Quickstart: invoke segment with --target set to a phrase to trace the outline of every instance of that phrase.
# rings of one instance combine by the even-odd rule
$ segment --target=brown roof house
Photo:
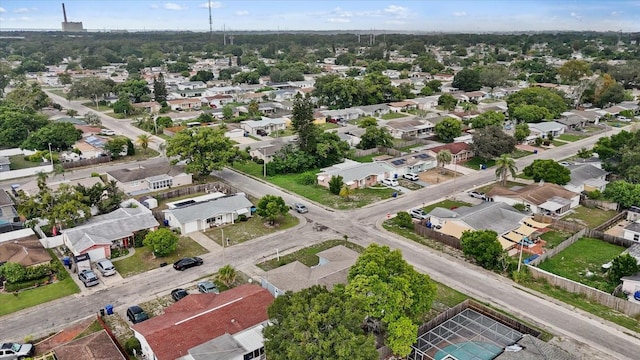
[[[163,314],[132,326],[135,336],[141,343],[143,358],[161,360],[209,360],[246,359],[260,358],[264,353],[262,330],[267,324],[268,317],[267,310],[275,298],[267,290],[257,285],[246,284],[217,294],[208,293],[202,294],[191,294],[166,308]]]
[[[435,158],[440,151],[449,150],[452,155],[452,163],[458,163],[462,161],[468,160],[474,157],[474,154],[469,144],[464,142],[456,142],[434,147],[427,150]]]
[[[120,169],[106,172],[108,181],[114,180],[117,182],[117,186],[124,192],[131,195],[137,195],[179,186],[188,185],[192,184],[192,175],[184,172],[182,168],[166,165],[168,166],[156,166],[148,168],[140,167]]]
[[[561,216],[579,205],[580,194],[567,190],[559,185],[551,183],[547,183],[541,182],[523,186],[518,186],[507,188],[500,186],[493,187],[487,196],[496,202],[504,202],[510,205],[518,203],[524,204],[535,214],[540,214]]]
[[[9,262],[17,263],[26,267],[48,264],[52,259],[49,254],[40,242],[38,238],[32,229],[28,228],[0,234],[0,263]]]
[[[343,284],[347,282],[347,276],[350,268],[356,261],[359,255],[357,252],[349,249],[342,245],[339,245],[318,253],[319,261],[318,265],[311,267],[305,265],[298,261],[295,261],[267,272],[266,277],[262,279],[262,286],[269,290],[276,297],[290,291],[296,292],[315,285],[323,285],[330,289],[336,284],[341,283]]]
[[[57,360],[126,360],[125,356],[120,351],[112,339],[105,330],[99,331],[54,348],[53,351]]]

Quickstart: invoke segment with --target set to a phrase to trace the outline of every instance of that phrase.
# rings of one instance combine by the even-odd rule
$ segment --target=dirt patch
[[[453,171],[448,169],[438,168],[434,168],[419,174],[419,178],[423,181],[430,184],[435,184],[446,181],[450,180],[457,176],[462,176],[462,173],[457,173]]]

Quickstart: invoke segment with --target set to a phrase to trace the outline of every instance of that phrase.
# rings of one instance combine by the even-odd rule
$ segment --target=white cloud
[[[612,16],[616,16],[621,14],[621,12],[617,11],[613,11],[609,14]]]
[[[327,22],[332,23],[349,23],[350,21],[350,19],[342,17],[343,18],[329,18],[328,17]]]
[[[213,1],[211,3],[211,8],[213,9],[217,8],[221,8],[222,7],[222,3]],[[203,3],[198,6],[201,8],[209,8],[209,3],[207,2],[208,3]]]
[[[22,8],[18,8],[13,11],[16,13],[26,13],[31,12],[37,10],[34,8],[28,8],[24,7]]]
[[[160,7],[156,4],[151,4],[150,7],[152,9],[157,9]]]
[[[465,12],[455,12],[454,11],[453,16],[458,17],[463,17],[467,15],[467,13]]]
[[[170,10],[175,10],[180,11],[178,10],[183,10],[186,8],[181,5],[173,3],[165,3],[164,6],[165,9]]]
[[[7,12],[5,11],[7,10],[2,7],[0,7],[0,13],[2,13]]]
[[[243,11],[237,11],[234,13],[238,16],[245,16],[249,14],[249,12],[245,10],[241,10]]]
[[[575,12],[571,12],[570,15],[572,17],[578,20],[581,20],[582,18],[583,17],[579,15],[579,14]]]
[[[386,13],[395,15],[396,17],[403,18],[408,17],[409,13],[409,9],[405,7],[393,5],[390,5],[382,11]]]

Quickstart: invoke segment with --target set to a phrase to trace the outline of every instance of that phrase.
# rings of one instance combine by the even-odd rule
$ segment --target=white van
[[[404,178],[412,181],[416,181],[420,179],[419,178],[418,174],[414,173],[407,173],[403,175]]]
[[[102,129],[100,132],[101,135],[112,136],[116,135],[115,131],[114,130],[106,129]]]

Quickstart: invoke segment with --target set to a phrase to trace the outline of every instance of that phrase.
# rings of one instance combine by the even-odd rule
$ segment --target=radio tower
[[[209,0],[208,5],[209,12],[209,16],[210,34],[210,38],[212,35],[212,15],[211,4],[211,0]]]

